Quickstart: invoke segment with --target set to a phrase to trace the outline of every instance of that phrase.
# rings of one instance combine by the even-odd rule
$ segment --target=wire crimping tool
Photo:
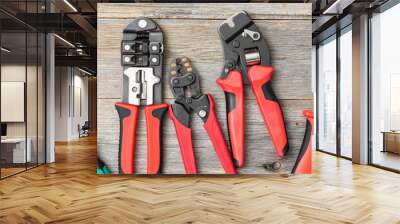
[[[292,170],[292,174],[311,174],[312,172],[312,137],[314,130],[313,126],[314,120],[314,115],[313,111],[308,110],[304,110],[303,113],[306,119],[306,128],[305,133],[301,147],[297,158],[296,161]]]
[[[211,94],[205,94],[201,93],[200,86],[199,77],[193,69],[192,65],[188,58],[183,57],[177,59],[171,66],[170,77],[169,82],[171,90],[175,98],[175,102],[169,108],[169,114],[173,121],[175,127],[178,140],[185,169],[187,174],[197,174],[197,170],[194,152],[193,149],[192,137],[190,125],[190,111],[196,113],[202,120],[204,124],[203,125],[212,143],[223,168],[227,174],[237,174],[232,160],[221,128],[215,112],[215,104]]]
[[[147,174],[158,174],[160,167],[161,156],[160,147],[160,125],[163,116],[169,105],[161,103],[162,99],[161,94],[161,86],[163,51],[163,34],[159,26],[149,18],[142,17],[136,19],[127,26],[123,32],[123,39],[121,45],[121,57],[123,69],[123,102],[119,102],[115,104],[120,120],[119,168],[121,173],[126,174],[130,174],[134,173],[134,155],[135,149],[136,127],[140,105],[144,106],[146,120],[147,134]]]
[[[278,156],[282,157],[287,154],[289,149],[286,131],[283,116],[280,105],[271,87],[271,80],[274,70],[271,64],[268,46],[254,23],[246,12],[243,11],[236,14],[222,23],[218,28],[218,32],[223,46],[225,61],[224,68],[220,77],[217,82],[225,92],[226,98],[227,113],[229,134],[233,156],[237,167],[242,167],[244,162],[244,84],[250,84],[267,127]]]

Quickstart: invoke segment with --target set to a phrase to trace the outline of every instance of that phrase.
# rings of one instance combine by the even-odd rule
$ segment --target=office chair
[[[79,131],[79,138],[84,137],[85,137],[89,136],[89,132],[90,126],[89,121],[85,121],[85,122],[79,129],[79,127],[78,125]]]

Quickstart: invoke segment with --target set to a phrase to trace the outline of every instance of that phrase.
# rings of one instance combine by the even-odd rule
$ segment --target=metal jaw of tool
[[[236,174],[236,172],[221,128],[215,112],[215,104],[211,94],[202,94],[200,88],[199,76],[195,72],[191,63],[188,58],[185,57],[179,58],[171,65],[170,77],[169,81],[170,87],[175,98],[175,102],[169,108],[169,114],[174,124],[178,140],[185,169],[187,174],[196,174],[197,170],[193,147],[191,130],[190,125],[190,113],[194,112],[202,119],[204,127],[211,141],[218,156],[222,166],[227,174]]]
[[[201,93],[200,86],[199,78],[193,70],[191,63],[188,58],[184,57],[176,59],[175,63],[171,63],[171,69],[169,83],[172,92],[175,98],[175,104],[171,106],[175,108],[176,114],[178,119],[182,119],[181,121],[185,126],[189,127],[189,116],[187,116],[192,110],[205,122],[207,121],[208,115],[210,111],[210,104],[207,95]],[[183,108],[178,108],[182,106]],[[184,108],[185,110],[181,110]]]
[[[163,36],[160,28],[155,22],[148,18],[143,17],[133,20],[123,32],[123,39],[121,45],[121,61],[123,68],[123,102],[135,105],[150,105],[161,102],[161,84],[163,52]]]
[[[241,70],[244,84],[249,84],[248,73],[248,65],[257,65],[271,66],[269,50],[265,40],[260,33],[258,29],[247,13],[245,11],[241,11],[228,19],[217,28],[222,42],[225,58],[224,68],[221,74],[222,77],[226,77],[231,70],[237,69]]]

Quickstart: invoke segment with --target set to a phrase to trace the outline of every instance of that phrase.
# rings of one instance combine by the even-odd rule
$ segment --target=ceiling
[[[313,43],[316,44],[332,35],[341,29],[351,24],[354,17],[357,17],[363,13],[374,12],[375,9],[384,4],[388,2],[394,0],[317,0],[313,2],[313,28],[312,26]]]

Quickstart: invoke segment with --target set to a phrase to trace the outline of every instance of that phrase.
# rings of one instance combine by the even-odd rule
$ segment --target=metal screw
[[[248,36],[255,41],[259,40],[261,36],[259,35],[261,34],[255,31],[252,31],[248,29],[244,29],[243,33],[242,34],[243,37],[247,37]]]
[[[132,90],[133,92],[137,92],[137,87],[133,87]]]
[[[156,63],[158,61],[157,58],[154,57],[151,59],[153,63]]]
[[[126,50],[130,50],[130,45],[124,45],[124,49]]]
[[[278,161],[274,161],[276,162],[268,163],[267,163],[263,165],[265,169],[269,170],[278,171],[281,167],[282,166],[280,162]]]
[[[207,114],[207,112],[203,110],[200,110],[199,113],[198,113],[201,118],[204,118]]]
[[[260,35],[257,31],[255,34],[254,32],[252,38],[255,40],[259,40],[260,39]]]
[[[275,162],[274,162],[270,165],[272,165],[272,169],[275,170],[279,170],[281,167],[281,163],[277,161]]]
[[[124,57],[124,61],[126,62],[130,62],[130,60],[131,60],[129,56],[125,56],[127,57]]]
[[[158,49],[159,48],[155,45],[153,45],[152,48],[153,51],[157,51]]]
[[[138,26],[141,28],[145,28],[147,25],[147,21],[142,19],[143,20],[139,20],[138,22]]]

